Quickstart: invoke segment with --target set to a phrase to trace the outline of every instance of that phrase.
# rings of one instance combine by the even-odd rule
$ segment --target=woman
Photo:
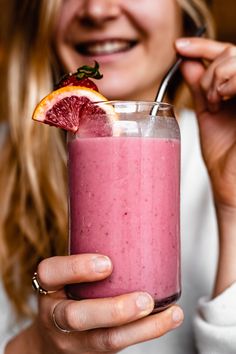
[[[65,71],[73,71],[80,66],[98,59],[104,78],[99,84],[100,91],[110,99],[153,99],[161,79],[175,58],[176,52],[188,58],[182,67],[182,74],[191,91],[198,119],[203,157],[209,173],[218,220],[220,247],[219,258],[216,253],[216,225],[207,176],[198,149],[195,119],[191,111],[179,111],[180,121],[184,151],[183,162],[183,194],[186,198],[183,202],[183,293],[182,302],[186,315],[186,320],[183,326],[153,342],[132,348],[127,348],[126,352],[194,353],[196,346],[201,353],[234,353],[236,346],[235,340],[236,324],[232,317],[234,304],[236,272],[234,264],[236,197],[235,185],[236,163],[234,100],[236,89],[235,46],[198,38],[176,39],[183,35],[191,35],[195,29],[194,22],[198,25],[206,21],[208,13],[203,2],[199,0],[139,0],[114,0],[15,1],[5,1],[3,41],[5,52],[2,59],[1,92],[1,107],[3,126],[5,130],[1,158],[0,188],[2,207],[0,216],[1,256],[2,278],[8,301],[13,304],[15,312],[21,318],[29,317],[32,291],[29,285],[33,274],[37,269],[37,280],[44,289],[54,293],[38,296],[39,310],[32,323],[11,340],[6,336],[2,346],[7,343],[5,353],[50,353],[64,354],[105,352],[114,353],[130,345],[158,337],[179,326],[184,318],[179,306],[174,306],[159,314],[146,317],[153,309],[153,301],[148,294],[136,293],[112,299],[77,302],[66,299],[63,287],[70,282],[93,281],[104,278],[112,272],[112,265],[107,257],[99,256],[92,262],[94,255],[47,258],[52,256],[65,254],[67,229],[66,200],[66,163],[64,135],[56,129],[36,125],[30,120],[35,104],[53,88],[53,79]],[[192,317],[195,312],[195,338],[193,338]],[[197,299],[206,294],[210,299],[201,299],[196,312]],[[216,280],[214,284],[215,265],[218,258],[218,270]],[[177,97],[176,86],[168,95]],[[200,58],[207,62],[206,67],[196,59]],[[214,285],[212,296],[210,288]]]

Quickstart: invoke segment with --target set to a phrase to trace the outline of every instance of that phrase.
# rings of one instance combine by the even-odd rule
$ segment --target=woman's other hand
[[[211,180],[218,221],[220,244],[218,266],[214,290],[213,297],[217,296],[236,281],[236,262],[235,264],[236,234],[236,46],[229,44],[201,38],[189,38],[179,40],[175,43],[178,53],[189,59],[182,64],[182,73],[192,93],[198,118],[202,152]]]
[[[211,178],[215,201],[218,206],[225,207],[236,210],[236,46],[227,43],[223,43],[203,38],[182,38],[176,41],[176,48],[179,54],[187,58],[182,65],[182,71],[184,78],[190,88],[193,97],[199,124],[202,150],[203,156]]]
[[[37,341],[42,353],[47,354],[56,353],[60,354],[99,353],[115,353],[130,345],[159,337],[181,324],[183,317],[182,311],[178,306],[174,306],[160,313],[145,317],[153,311],[154,303],[152,297],[148,294],[141,292],[132,293],[110,298],[75,301],[67,298],[64,289],[65,284],[96,281],[107,277],[112,271],[112,265],[108,258],[95,254],[83,254],[70,256],[49,258],[40,263],[37,272],[37,280],[43,288],[53,292],[46,295],[39,295],[39,312],[36,320],[28,334]],[[14,344],[20,354],[17,342],[9,344],[7,353],[14,353]],[[64,333],[55,326],[53,315],[58,326],[72,332]]]

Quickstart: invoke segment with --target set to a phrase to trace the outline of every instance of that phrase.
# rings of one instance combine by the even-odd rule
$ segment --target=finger
[[[227,74],[224,69],[229,59],[225,59],[225,58],[222,59],[223,55],[222,55],[213,62],[207,69],[201,80],[201,87],[205,93],[210,105],[215,105],[216,107],[219,102],[220,104],[221,99],[222,99],[217,89],[222,83],[228,80],[228,78]]]
[[[219,87],[224,84],[234,75],[236,75],[236,57],[232,58],[228,58],[222,61],[215,67],[211,84],[208,90],[207,96],[209,101],[213,102],[214,103],[219,102],[222,100],[222,96],[220,94],[218,90]],[[235,90],[234,95],[236,92],[236,87]]]
[[[218,87],[217,89],[219,94],[223,97],[225,98],[229,98],[235,95],[236,95],[236,73],[235,75],[231,77],[228,81],[219,86]]]
[[[70,300],[61,301],[54,309],[54,314],[56,321],[60,327],[70,330],[83,331],[96,328],[105,327],[112,327],[121,325],[138,319],[151,313],[154,306],[154,302],[151,296],[146,293],[135,292],[133,293],[122,295],[112,298],[89,300],[76,301]]]
[[[202,79],[201,85],[204,90],[207,91],[209,90],[213,80],[218,81],[217,83],[218,85],[224,81],[227,81],[230,77],[232,75],[236,72],[236,55],[234,56],[229,56],[226,49],[209,67],[208,67],[205,74]]]
[[[209,91],[210,88],[212,84],[212,82],[214,78],[216,69],[221,65],[225,63],[225,62],[228,58],[225,54],[225,52],[224,52],[215,60],[207,67],[205,72],[203,76],[201,81],[201,85],[202,89],[206,92]]]
[[[199,118],[201,113],[207,111],[212,113],[216,113],[220,108],[220,102],[211,102],[203,91],[201,87],[201,81],[205,71],[204,65],[199,62],[195,61],[196,62],[185,61],[181,68],[183,76],[184,76],[185,80],[188,85],[193,97],[196,112]],[[200,119],[199,122],[201,124]]]
[[[175,46],[178,53],[183,56],[191,58],[200,58],[212,61],[221,54],[227,49],[230,56],[235,55],[236,50],[236,46],[232,45],[232,44],[220,42],[213,40],[202,38],[191,37],[189,38],[180,38],[175,41]]]
[[[37,274],[38,280],[41,286],[45,289],[51,291],[55,291],[62,288],[67,284],[77,283],[82,282],[88,282],[100,280],[105,278],[111,273],[112,269],[112,265],[110,260],[108,257],[96,254],[79,254],[81,255],[62,256],[52,257],[44,260],[38,265]]]
[[[146,317],[142,319],[120,327],[103,330],[99,330],[91,331],[88,335],[87,346],[88,344],[88,351],[115,352],[124,348],[138,343],[157,338],[163,335],[169,331],[177,327],[182,323],[183,319],[183,312],[178,306],[174,306],[166,310],[157,314]]]

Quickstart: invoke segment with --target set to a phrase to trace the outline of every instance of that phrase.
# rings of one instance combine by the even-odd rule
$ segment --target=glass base
[[[155,301],[154,309],[153,309],[152,313],[155,313],[160,312],[171,306],[173,304],[177,302],[181,295],[181,291],[177,293],[162,300],[159,300]]]

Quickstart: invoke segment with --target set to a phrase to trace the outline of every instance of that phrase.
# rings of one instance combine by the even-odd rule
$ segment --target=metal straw
[[[161,82],[160,86],[155,99],[155,102],[160,103],[162,102],[167,90],[168,85],[171,79],[185,58],[183,57],[178,57],[177,60],[171,67],[166,74]],[[195,37],[200,37],[204,34],[206,30],[206,26],[203,26],[198,28],[194,36]],[[150,113],[152,116],[156,116],[158,111],[159,107],[158,105],[155,105],[152,109]]]

